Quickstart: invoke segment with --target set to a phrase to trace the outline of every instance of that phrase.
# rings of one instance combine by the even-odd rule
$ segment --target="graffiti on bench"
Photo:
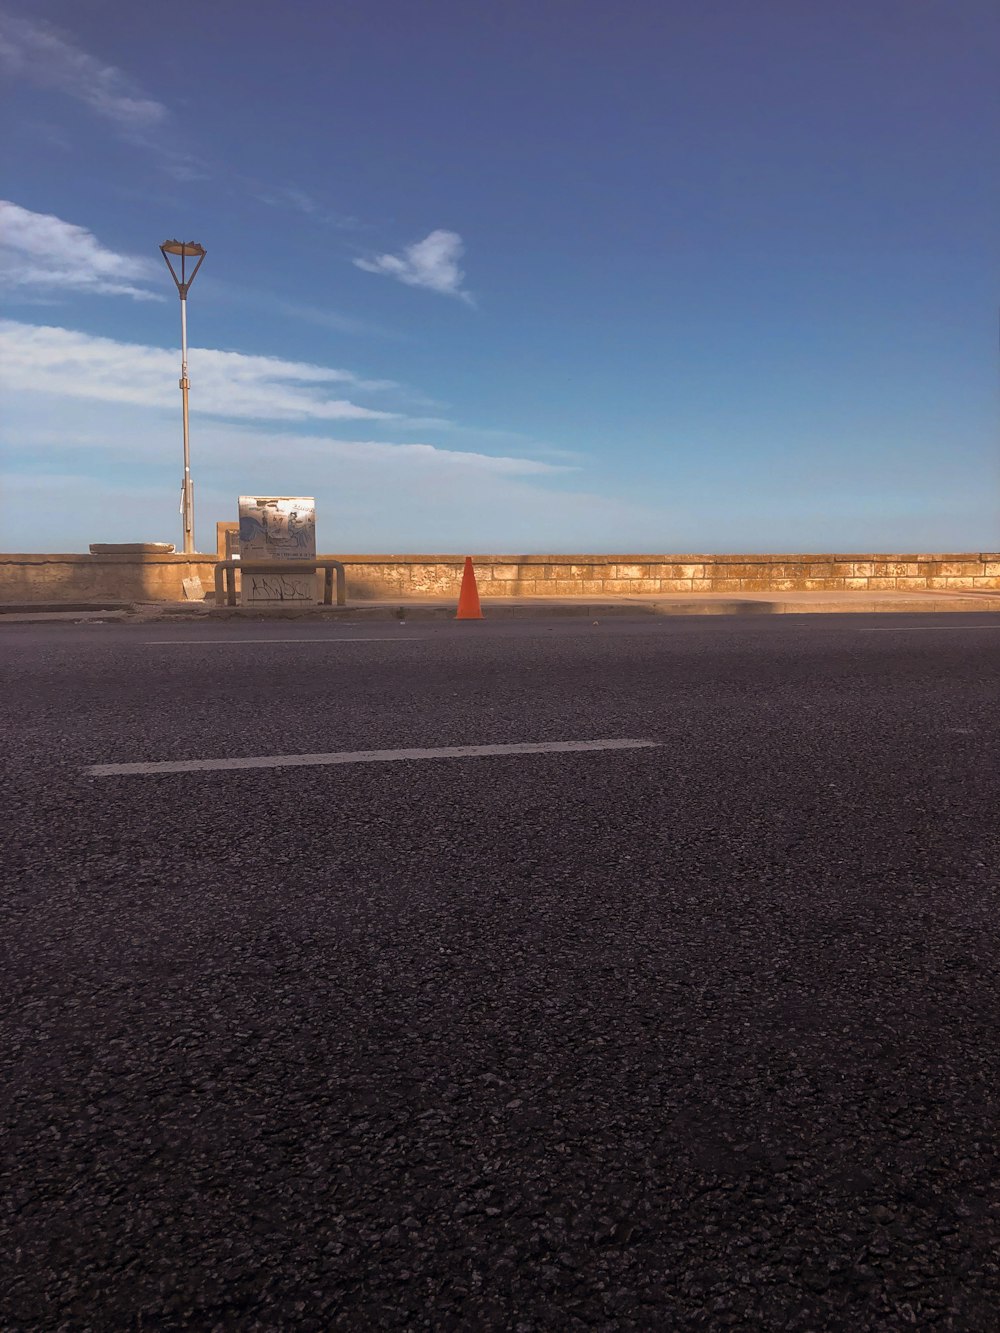
[[[243,573],[243,587],[244,601],[254,602],[263,601],[299,601],[316,602],[315,576],[293,576]]]

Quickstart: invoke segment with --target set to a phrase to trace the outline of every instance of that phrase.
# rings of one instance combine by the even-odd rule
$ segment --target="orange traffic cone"
[[[466,556],[457,612],[455,618],[459,620],[468,619],[484,619],[481,609],[475,574],[471,557]]]

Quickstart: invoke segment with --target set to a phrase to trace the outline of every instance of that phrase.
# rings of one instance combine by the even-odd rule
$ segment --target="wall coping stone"
[[[584,554],[548,554],[520,555],[472,554],[472,560],[484,564],[560,565],[569,564],[732,564],[878,562],[896,563],[991,562],[1000,560],[1000,553],[981,552],[913,553],[775,553],[771,554],[603,553]],[[91,553],[0,553],[0,563],[5,563],[132,562],[136,557],[119,548],[117,552],[103,551]],[[463,565],[465,556],[453,553],[425,554],[373,553],[335,553],[328,557],[356,563],[398,563]],[[136,551],[151,563],[217,562],[216,552],[181,553],[147,548]]]
[[[88,551],[92,555],[107,555],[164,554],[173,553],[177,550],[173,543],[140,543],[91,543]]]

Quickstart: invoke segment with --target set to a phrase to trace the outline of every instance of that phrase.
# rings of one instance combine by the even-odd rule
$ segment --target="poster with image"
[[[294,562],[316,559],[315,500],[311,497],[240,496],[239,501],[239,550],[241,565],[251,562],[288,562],[288,573],[253,573],[241,568],[241,604],[275,604],[285,602],[317,602],[317,578],[315,572],[294,573]]]

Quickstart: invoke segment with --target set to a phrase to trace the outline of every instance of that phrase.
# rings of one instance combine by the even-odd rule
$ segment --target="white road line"
[[[209,645],[241,646],[247,644],[298,643],[324,645],[345,642],[411,642],[424,636],[407,636],[403,640],[391,636],[366,637],[356,636],[346,636],[341,638],[321,639],[257,639],[181,640],[144,641],[142,646]]]
[[[949,625],[869,627],[859,628],[859,632],[911,632],[948,631],[995,631],[1000,630],[1000,623],[988,625],[964,626]]]
[[[88,775],[98,777],[271,768],[291,766],[317,766],[430,759],[441,759],[638,749],[658,747],[659,742],[634,739],[607,739],[603,740],[480,745],[264,756],[256,757],[93,765],[85,770]]]

